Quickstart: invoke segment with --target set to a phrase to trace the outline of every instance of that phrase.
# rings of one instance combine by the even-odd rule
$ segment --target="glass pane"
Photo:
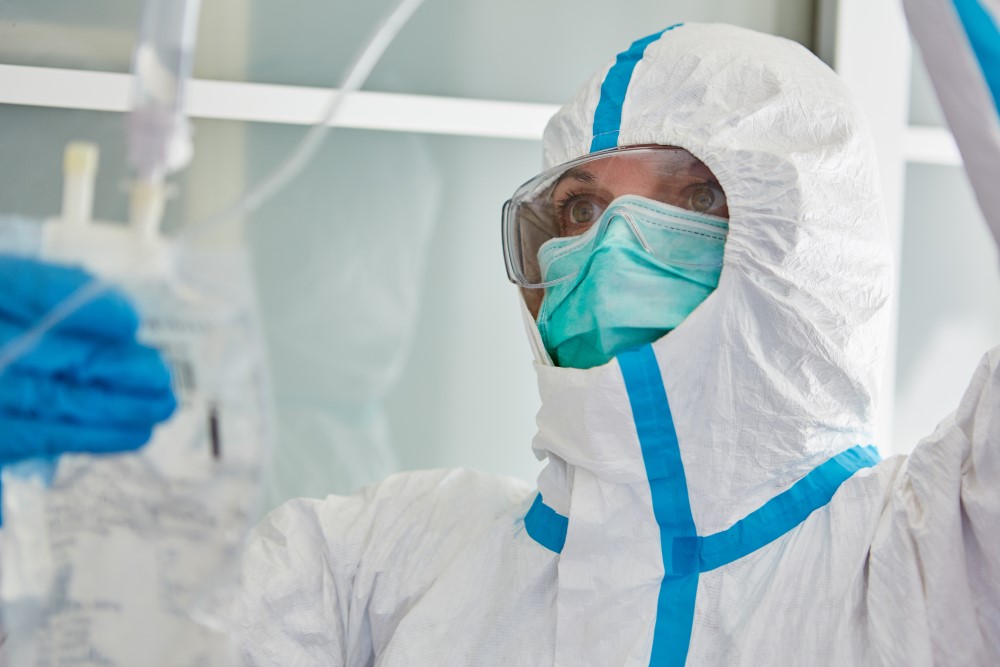
[[[905,222],[900,264],[898,349],[897,353],[894,452],[908,452],[923,437],[930,434],[939,421],[956,407],[982,355],[1000,339],[1000,278],[997,274],[997,250],[960,166],[909,165],[906,177]]]
[[[910,125],[943,127],[947,125],[928,74],[918,50],[914,49],[911,70],[911,82],[909,112],[909,121]]]
[[[499,210],[522,174],[536,168],[538,147],[535,143],[362,131],[337,131],[305,174],[252,218],[248,233],[254,253],[271,353],[283,452],[276,464],[281,494],[343,492],[397,469],[462,465],[530,478],[539,467],[530,450],[537,401],[533,372],[513,286],[507,282],[500,249]],[[248,176],[252,182],[281,157],[303,132],[298,127],[252,126],[248,136]]]
[[[788,37],[810,46],[813,32],[814,3],[800,0],[759,0],[737,3],[720,0],[632,0],[624,11],[601,0],[561,0],[543,3],[521,0],[500,3],[459,0],[427,0],[377,67],[366,88],[370,90],[542,102],[562,102],[599,66],[634,40],[672,24],[685,21],[724,21]],[[392,4],[386,0],[359,3],[347,0],[306,0],[292,4],[255,0],[203,0],[194,76],[309,86],[333,86],[357,48]],[[83,4],[49,0],[8,0],[3,6],[0,27],[0,59],[1,63],[128,72],[142,2],[131,0],[100,0]]]
[[[542,3],[526,0],[503,2],[470,2],[466,0],[427,0],[387,53],[367,86],[370,90],[540,102],[564,102],[590,74],[634,40],[681,21],[724,21],[786,36],[808,44],[812,34],[813,3],[794,0],[769,0],[741,3],[722,1],[632,0],[625,10],[601,0],[560,0]],[[248,60],[249,77],[259,81],[323,86],[335,81],[351,54],[389,3],[382,0],[367,3],[314,1],[299,4],[300,11],[289,12],[284,4],[254,0],[250,10],[252,42]]]

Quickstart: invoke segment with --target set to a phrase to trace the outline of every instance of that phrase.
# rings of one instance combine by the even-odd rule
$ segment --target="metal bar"
[[[553,105],[362,91],[347,98],[333,125],[353,128],[533,140],[540,139],[545,124],[558,107]],[[191,80],[186,109],[189,117],[305,125],[314,124],[330,93],[330,89],[223,81]],[[0,65],[0,103],[36,106],[118,112],[127,112],[131,77],[127,74],[25,66]]]

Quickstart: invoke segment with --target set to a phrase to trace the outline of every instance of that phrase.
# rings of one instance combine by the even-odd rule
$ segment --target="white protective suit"
[[[664,144],[684,147],[709,166],[724,188],[732,215],[719,288],[672,334],[603,366],[587,370],[552,367],[540,352],[537,367],[542,404],[533,448],[548,461],[535,491],[518,482],[459,469],[398,474],[351,497],[291,501],[266,518],[246,553],[242,651],[253,665],[974,665],[1000,664],[1000,350],[986,355],[956,411],[909,455],[878,462],[870,443],[886,338],[890,261],[873,153],[863,121],[838,77],[799,44],[732,26],[686,24],[637,42],[589,82],[549,123],[544,138],[546,168],[611,145]]]

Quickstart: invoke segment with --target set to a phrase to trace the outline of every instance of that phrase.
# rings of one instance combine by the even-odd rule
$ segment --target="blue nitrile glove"
[[[135,341],[139,322],[137,313],[121,293],[109,289],[47,333],[36,346],[0,373],[0,466],[33,457],[52,457],[65,452],[111,453],[137,449],[149,440],[155,424],[168,418],[177,407],[169,371],[159,352]],[[85,271],[7,255],[0,255],[0,349],[40,320],[53,307],[91,279]]]

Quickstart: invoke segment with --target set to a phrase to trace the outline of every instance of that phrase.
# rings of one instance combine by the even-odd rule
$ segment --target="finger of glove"
[[[105,345],[95,348],[86,364],[77,368],[73,376],[78,383],[98,383],[134,393],[160,394],[166,392],[172,394],[172,378],[170,370],[162,354],[156,349],[134,341],[126,345]]]
[[[51,332],[41,338],[39,342],[14,362],[12,371],[38,375],[58,375],[79,384],[98,384],[139,392],[160,393],[171,388],[171,377],[169,369],[161,354],[156,350],[133,340],[117,342],[55,333]],[[0,321],[0,346],[22,334],[22,328]]]
[[[0,415],[0,451],[4,464],[39,456],[50,456],[63,453],[112,453],[136,450],[148,442],[152,433],[152,426],[120,427],[45,421],[8,415]]]
[[[33,326],[55,307],[93,279],[90,274],[79,268],[52,264],[22,257],[0,254],[0,316],[25,326]],[[103,292],[57,325],[54,330],[110,339],[125,339],[133,337],[138,327],[139,319],[135,310],[123,294],[112,288]]]
[[[69,422],[94,426],[126,426],[130,428],[147,428],[172,416],[177,404],[173,393],[169,391],[135,393],[93,384],[76,384],[57,377],[11,372],[0,384],[0,414],[47,421]]]

